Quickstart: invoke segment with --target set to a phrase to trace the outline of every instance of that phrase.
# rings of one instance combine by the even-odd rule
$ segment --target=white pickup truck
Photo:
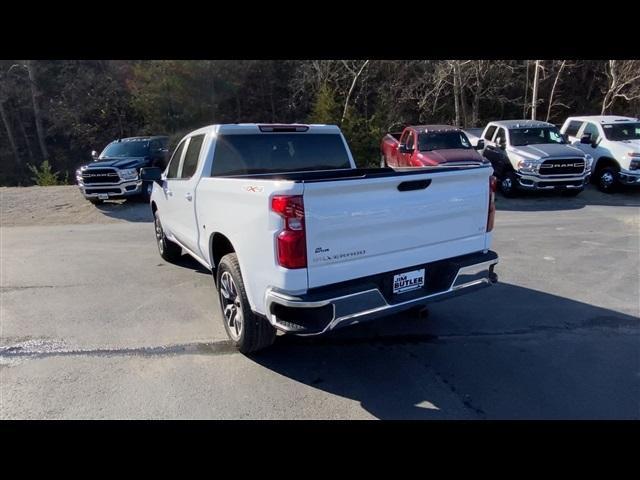
[[[181,248],[214,273],[226,331],[239,350],[248,354],[273,343],[277,330],[300,335],[313,335],[490,285],[498,279],[493,270],[499,258],[491,249],[495,183],[490,165],[471,165],[394,170],[390,168],[358,169],[338,127],[329,125],[278,125],[234,124],[206,126],[187,135],[178,145],[164,173],[158,168],[143,168],[142,178],[154,182],[150,203],[154,215],[157,244],[162,257],[170,262],[182,254]]]
[[[593,180],[601,191],[608,193],[614,192],[618,185],[640,186],[640,120],[635,118],[614,116],[583,116],[567,118],[560,131],[568,138],[570,143],[589,155],[593,157]]]

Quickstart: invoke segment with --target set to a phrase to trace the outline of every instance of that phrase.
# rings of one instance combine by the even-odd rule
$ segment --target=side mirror
[[[476,146],[475,147],[476,150],[480,150],[484,149],[485,145],[485,143],[483,139],[479,139]]]
[[[583,144],[592,144],[591,139],[591,134],[584,134],[580,139],[580,143]]]
[[[600,139],[598,139],[596,140],[592,142],[591,141],[591,146],[592,148],[596,148],[599,144],[600,143]]]
[[[152,181],[158,183],[160,186],[162,183],[162,170],[157,167],[149,167],[140,169],[140,176],[141,180],[146,181]]]
[[[415,150],[412,148],[410,148],[403,144],[402,143],[399,147],[399,152],[402,153],[411,153]]]
[[[91,156],[94,161],[97,161],[99,155],[97,151],[94,150],[91,152]]]
[[[561,134],[561,137],[565,143],[569,143],[569,139],[567,134]]]

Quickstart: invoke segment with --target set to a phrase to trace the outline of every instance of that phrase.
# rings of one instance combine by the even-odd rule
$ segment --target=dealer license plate
[[[393,280],[393,294],[403,293],[421,288],[425,285],[425,268],[422,269],[406,272],[394,275]]]

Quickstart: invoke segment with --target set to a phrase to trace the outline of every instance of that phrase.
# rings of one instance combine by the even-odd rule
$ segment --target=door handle
[[[396,187],[400,191],[408,191],[426,189],[431,183],[431,179],[424,179],[426,180],[406,181],[401,183]]]
[[[185,197],[188,201],[192,201],[192,194],[189,192],[188,191],[185,195]]]

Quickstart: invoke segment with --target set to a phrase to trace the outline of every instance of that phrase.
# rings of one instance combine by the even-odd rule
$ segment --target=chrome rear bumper
[[[488,252],[489,259],[468,264],[457,268],[452,281],[443,289],[429,292],[423,289],[422,294],[418,291],[397,295],[384,294],[381,288],[363,280],[363,289],[355,292],[332,295],[332,291],[320,296],[295,296],[273,289],[268,289],[265,296],[267,319],[277,328],[283,331],[300,335],[318,335],[337,328],[351,325],[415,307],[470,292],[477,289],[489,286],[497,281],[497,276],[493,271],[499,259],[494,252]]]

